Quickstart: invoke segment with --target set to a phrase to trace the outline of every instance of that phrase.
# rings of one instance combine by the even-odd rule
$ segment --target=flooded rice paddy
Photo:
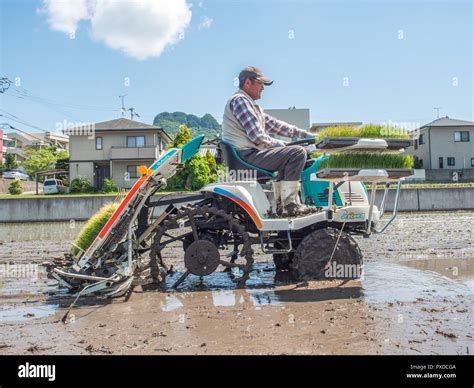
[[[176,292],[147,291],[146,287],[137,287],[129,297],[110,300],[89,300],[73,310],[68,325],[59,321],[70,301],[70,297],[56,293],[56,282],[47,279],[41,263],[66,252],[82,223],[0,224],[0,353],[9,354],[261,354],[469,354],[473,353],[474,249],[473,242],[474,212],[425,213],[401,214],[385,234],[356,238],[364,254],[364,270],[361,280],[294,283],[276,273],[270,256],[262,254],[254,246],[256,263],[246,288],[237,290],[228,273],[219,271],[201,279],[191,275]],[[172,284],[183,272],[183,251],[177,248],[168,257],[178,272],[167,279],[168,285]]]

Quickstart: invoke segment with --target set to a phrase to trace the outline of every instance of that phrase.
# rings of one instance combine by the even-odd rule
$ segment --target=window
[[[443,157],[439,157],[439,168],[442,169],[444,168],[443,161]]]
[[[425,134],[420,134],[419,137],[419,142],[418,140],[419,145],[425,144]]]
[[[471,167],[474,167],[474,158],[471,158]]]
[[[454,133],[454,141],[457,142],[469,142],[470,140],[469,131],[457,131],[455,132]]]
[[[455,158],[453,157],[448,157],[447,160],[447,165],[450,166],[455,166]]]
[[[136,165],[128,165],[127,167],[127,171],[131,179],[136,178],[138,178],[138,166]]]
[[[103,138],[101,137],[96,137],[96,150],[102,150],[103,148]]]
[[[140,148],[145,146],[145,136],[127,136],[127,147],[136,147]]]
[[[414,139],[414,149],[417,150],[418,148],[418,140],[416,139]]]

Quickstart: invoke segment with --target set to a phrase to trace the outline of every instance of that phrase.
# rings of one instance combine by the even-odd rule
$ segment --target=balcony
[[[110,160],[118,160],[123,159],[127,160],[136,159],[142,159],[155,160],[159,155],[159,150],[158,146],[148,145],[141,147],[112,146],[110,150]]]

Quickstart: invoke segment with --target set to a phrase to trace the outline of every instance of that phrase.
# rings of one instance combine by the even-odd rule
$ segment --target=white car
[[[60,179],[46,179],[43,183],[43,193],[46,194],[50,194],[67,193],[68,189],[68,187],[64,186]]]
[[[29,180],[29,176],[25,173],[25,171],[18,169],[14,169],[12,170],[5,170],[3,173],[3,178],[8,179],[15,179],[22,180],[26,181]]]

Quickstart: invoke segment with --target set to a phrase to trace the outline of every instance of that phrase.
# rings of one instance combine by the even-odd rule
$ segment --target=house
[[[298,108],[292,107],[287,109],[265,109],[264,112],[271,116],[275,117],[276,119],[284,121],[290,124],[295,125],[303,129],[308,130],[310,123],[310,110],[305,108]]]
[[[118,187],[125,188],[130,188],[138,178],[137,168],[141,165],[149,166],[163,153],[171,139],[167,133],[160,127],[121,118],[113,120],[67,129],[70,141],[69,151],[70,155],[70,179],[72,180],[81,176],[86,177],[98,190],[102,189],[105,178],[113,178]]]
[[[1,141],[0,146],[0,162],[4,162],[4,152],[7,152],[4,150],[8,147],[9,143],[8,144],[9,140],[5,133],[4,134],[2,129],[0,127],[0,137]]]
[[[429,123],[424,125],[417,130],[412,132],[412,136],[414,141],[414,146],[407,150],[410,154],[414,155],[418,168],[426,169],[426,180],[451,180],[455,176],[461,180],[474,179],[474,122],[449,118],[450,117],[446,116],[435,120]]]
[[[217,137],[216,138],[209,140],[204,141],[201,146],[200,149],[199,153],[201,157],[207,156],[206,155],[208,151],[209,151],[211,155],[215,158],[217,166],[218,165],[222,163],[222,156],[219,148],[218,147],[219,141],[220,143],[220,139],[221,138]]]
[[[39,133],[11,132],[6,134],[7,139],[3,138],[4,153],[10,153],[14,154],[17,161],[21,163],[26,159],[25,151],[29,148],[39,149],[47,147],[53,144],[62,149],[68,150],[69,146],[69,138],[65,134],[48,132]]]
[[[212,156],[216,157],[218,153],[218,146],[219,138],[215,138],[211,140],[207,140],[203,142],[200,148],[200,156],[205,156],[207,153],[208,150],[210,152]]]
[[[2,141],[1,145],[2,145],[0,153],[0,160],[5,163],[5,156],[8,152],[14,154],[15,150],[15,144],[14,140],[10,139],[8,135],[4,133],[0,130],[1,135],[2,137]]]

